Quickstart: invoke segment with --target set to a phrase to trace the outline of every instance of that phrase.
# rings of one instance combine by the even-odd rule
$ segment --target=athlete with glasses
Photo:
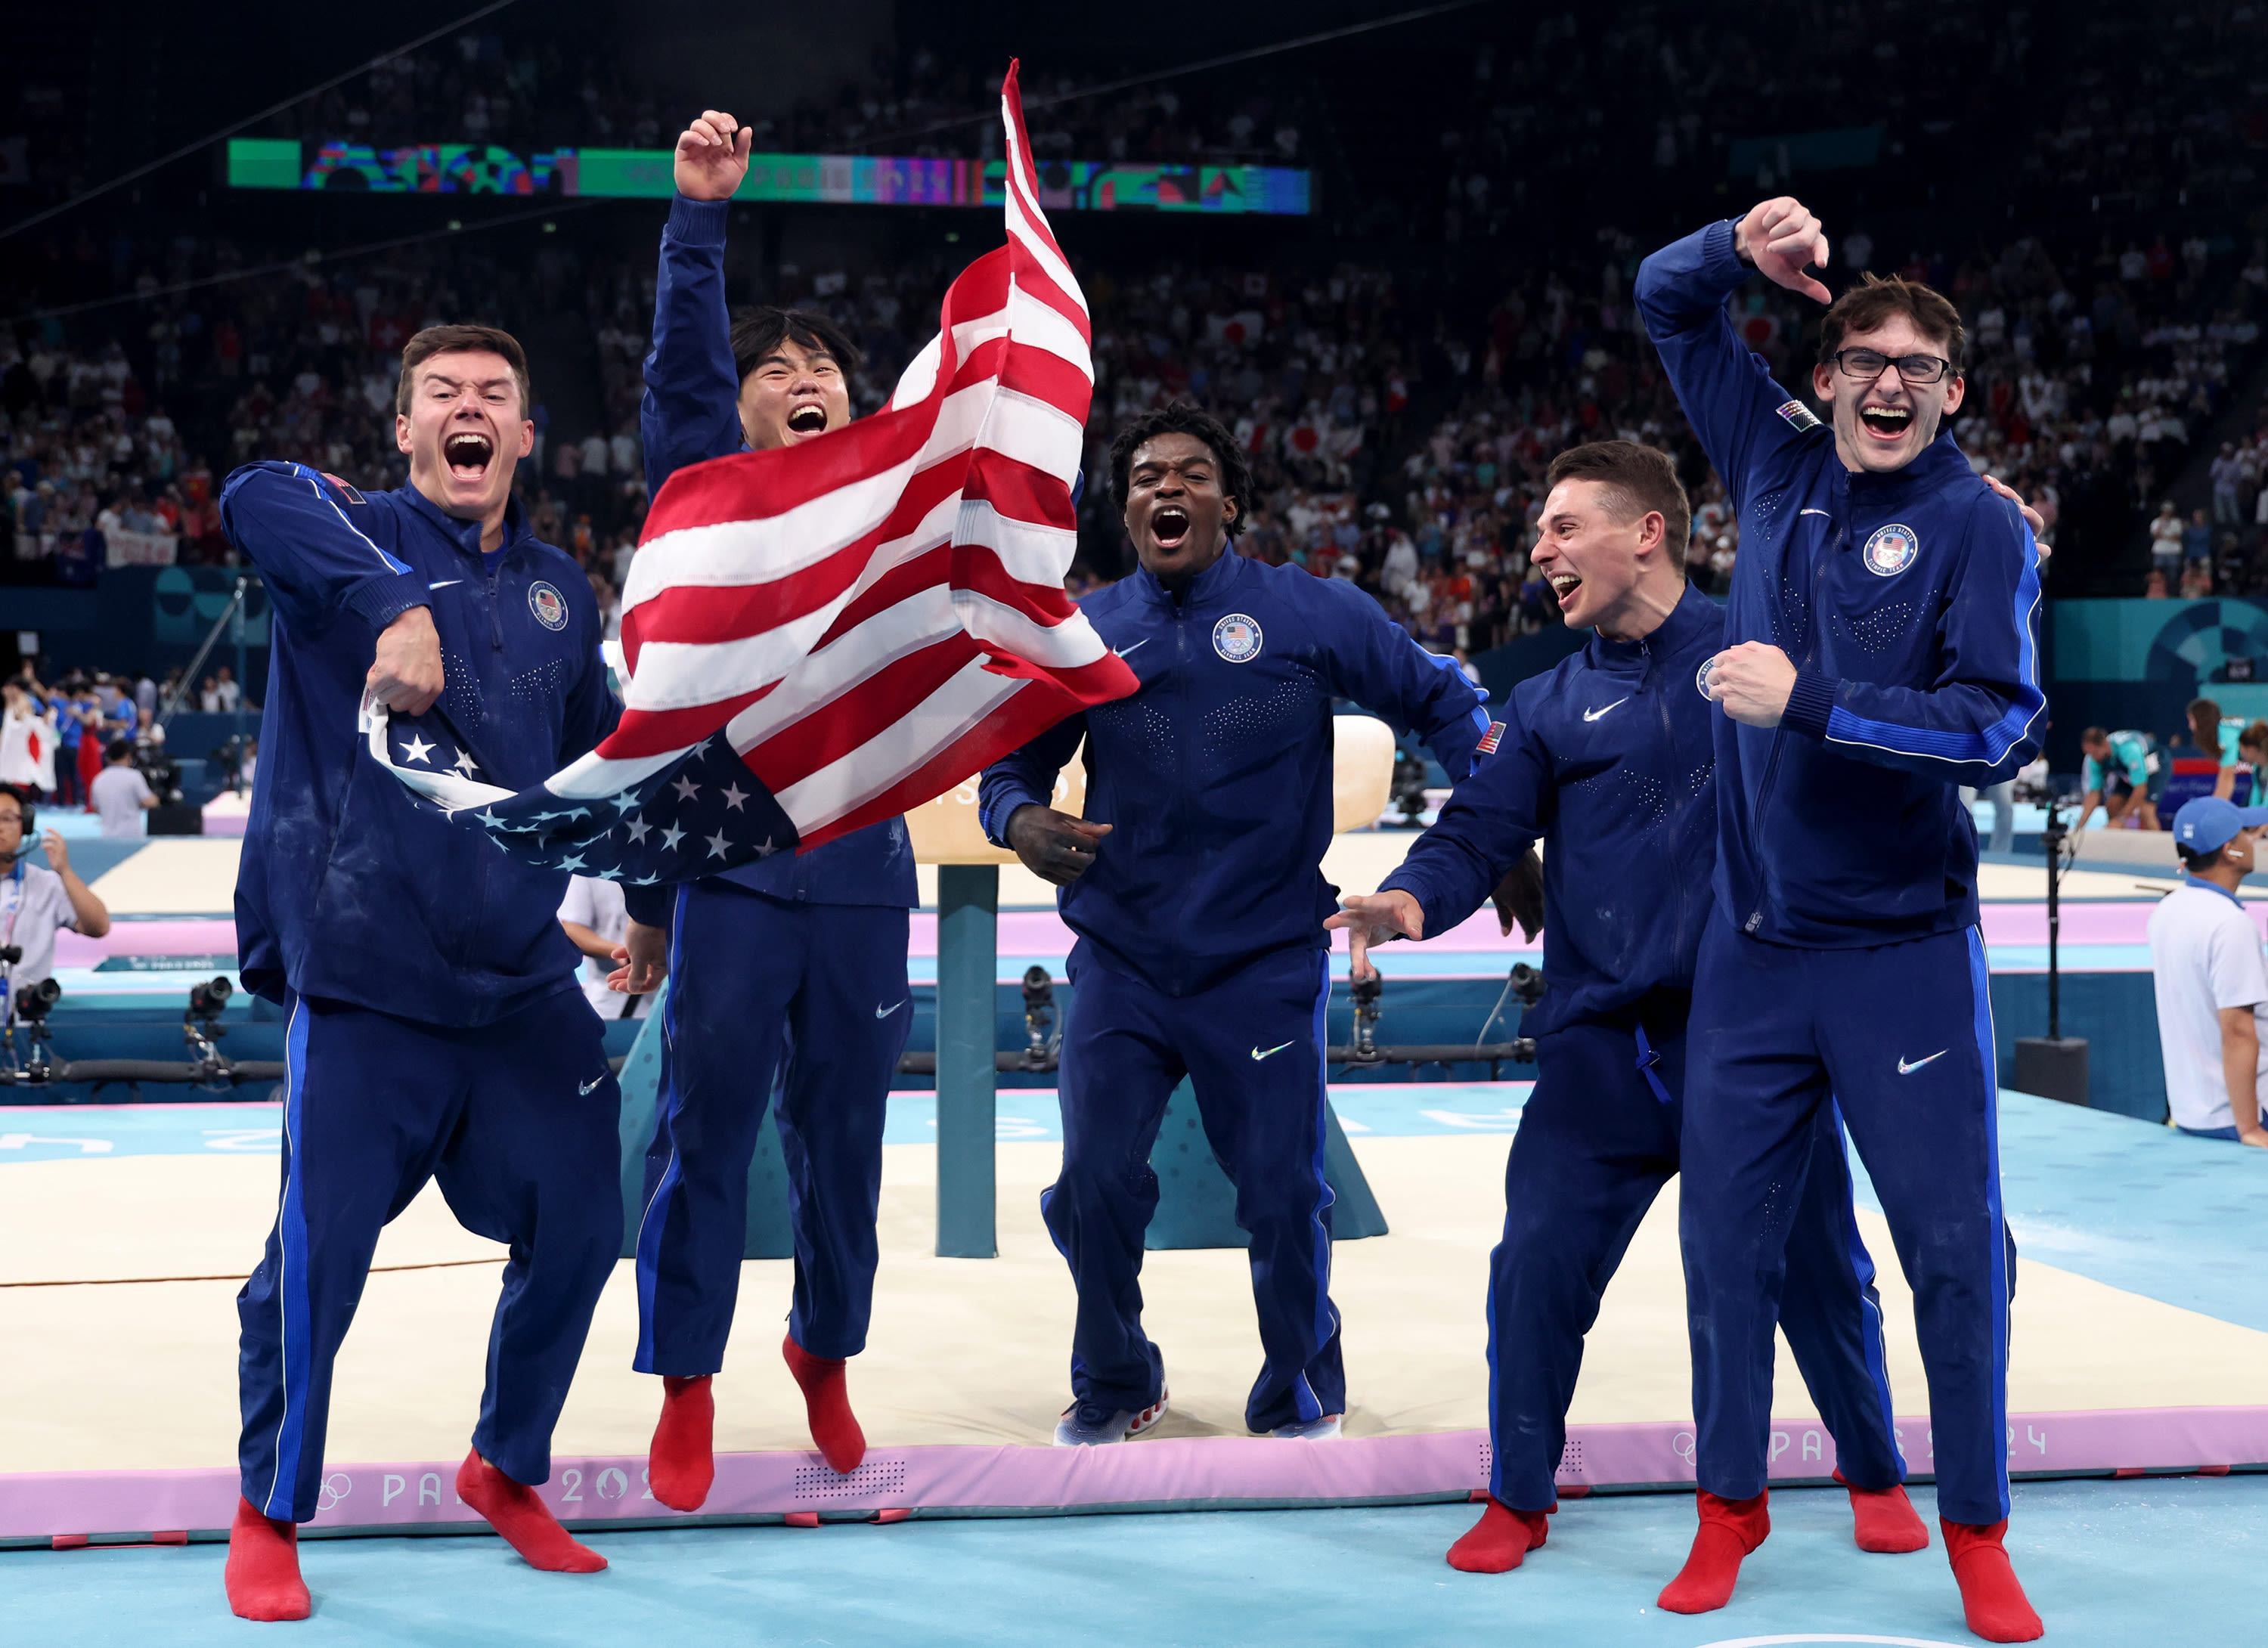
[[[2003,1549],[2008,1508],[2006,1378],[2014,1261],[2002,1221],[1996,1137],[1996,1062],[1977,893],[1977,839],[1957,788],[2007,780],[2037,752],[2045,714],[2036,666],[2038,549],[2014,503],[1978,477],[1943,423],[1962,404],[1962,327],[1955,307],[1924,283],[1868,277],[1837,299],[1807,269],[1829,263],[1825,232],[1800,202],[1781,197],[1657,251],[1640,269],[1636,299],[1685,409],[1742,519],[1723,650],[1704,667],[1696,687],[1718,704],[1716,909],[1698,953],[1689,1037],[1681,1218],[1692,1349],[1700,1524],[1688,1563],[1660,1597],[1665,1609],[1697,1614],[1728,1601],[1743,1557],[1764,1541],[1775,1325],[1818,1111],[1834,1106],[1867,1164],[1911,1290],[1929,1393],[1939,1512],[1970,1629],[1991,1641],[2030,1641],[2043,1632]],[[1828,305],[1811,384],[1829,422],[1779,386],[1733,333],[1725,304],[1754,271]]]

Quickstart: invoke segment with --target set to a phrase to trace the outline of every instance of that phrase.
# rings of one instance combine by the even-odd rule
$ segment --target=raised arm
[[[1727,299],[1760,267],[1777,282],[1825,302],[1826,290],[1802,271],[1802,258],[1824,262],[1825,237],[1798,202],[1764,202],[1742,220],[1716,222],[1651,254],[1640,266],[1634,290],[1636,304],[1683,408],[1737,506],[1746,503],[1746,479],[1756,463],[1823,427],[1801,401],[1773,379],[1764,360],[1741,342],[1726,312]]]
[[[641,406],[640,424],[649,489],[657,494],[670,474],[688,464],[738,452],[745,445],[738,408],[739,381],[730,341],[730,319],[725,294],[724,260],[729,202],[746,173],[750,135],[727,114],[709,110],[679,137],[674,166],[677,191],[662,238],[651,347],[644,368],[646,390]]]

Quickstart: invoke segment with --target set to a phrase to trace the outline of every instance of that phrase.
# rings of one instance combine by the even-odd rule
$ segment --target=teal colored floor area
[[[1722,1613],[1687,1619],[1654,1609],[1653,1594],[1681,1563],[1693,1526],[1690,1500],[1676,1496],[1600,1497],[1565,1505],[1546,1547],[1509,1576],[1463,1576],[1440,1560],[1476,1513],[1466,1505],[1364,1510],[1186,1513],[628,1533],[593,1537],[614,1566],[592,1578],[537,1575],[490,1538],[311,1540],[303,1558],[318,1610],[306,1625],[254,1628],[225,1613],[222,1547],[0,1553],[7,1642],[27,1648],[269,1642],[497,1648],[549,1644],[945,1644],[1059,1648],[1064,1644],[1584,1644],[1586,1648],[1695,1648],[1752,1640],[1970,1644],[1940,1546],[1904,1557],[1861,1555],[1851,1543],[1844,1496],[1811,1490],[1775,1495],[1773,1536],[1747,1563],[1735,1600]],[[2171,1647],[2260,1641],[2257,1574],[2268,1536],[2268,1476],[2019,1483],[2009,1549],[2057,1648]],[[1933,1505],[1926,1490],[1915,1497],[1935,1536]]]

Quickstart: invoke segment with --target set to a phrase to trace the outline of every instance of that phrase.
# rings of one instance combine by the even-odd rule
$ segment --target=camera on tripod
[[[227,977],[217,975],[193,985],[183,1020],[185,1040],[198,1070],[196,1078],[201,1085],[211,1085],[228,1077],[231,1063],[214,1044],[227,1033],[218,1021],[234,990]]]

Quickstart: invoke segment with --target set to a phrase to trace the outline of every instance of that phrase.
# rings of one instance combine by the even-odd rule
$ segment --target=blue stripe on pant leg
[[[1340,1325],[1328,1294],[1333,1248],[1326,1214],[1336,1200],[1328,1181],[1327,1161],[1328,1119],[1328,1012],[1330,991],[1330,953],[1326,949],[1317,956],[1319,982],[1313,1021],[1318,1066],[1312,1166],[1319,1197],[1313,1218],[1316,1240],[1314,1264],[1315,1310],[1313,1330],[1317,1350],[1329,1344]],[[1296,1379],[1293,1395],[1301,1421],[1322,1417],[1322,1409],[1302,1370]]]
[[[278,1211],[279,1272],[277,1282],[279,1379],[284,1398],[275,1446],[275,1468],[261,1507],[264,1515],[292,1520],[294,1493],[305,1432],[306,1401],[313,1367],[311,1306],[308,1287],[308,1249],[303,1188],[302,1122],[309,1030],[306,1004],[294,993],[287,991],[286,1085],[284,1121],[288,1166]]]
[[[642,1214],[635,1253],[634,1271],[639,1313],[638,1334],[633,1371],[655,1372],[654,1321],[661,1234],[681,1179],[675,1127],[679,1101],[677,1043],[682,990],[671,988],[663,1000],[664,1079],[657,1097],[657,1121],[670,1130],[671,1155]],[[673,914],[669,951],[673,965],[682,964],[683,912],[691,887],[681,887]]]
[[[1992,1230],[1990,1268],[1992,1366],[1991,1388],[1992,1453],[1999,1521],[2009,1514],[2007,1448],[2007,1379],[2009,1342],[2009,1282],[2005,1211],[2002,1198],[1998,1144],[1996,1039],[1989,994],[1989,967],[1980,928],[1972,926],[1967,932],[1975,1029],[1984,1084],[1987,1207]],[[1940,1463],[1937,1475],[1941,1485],[1945,1475]]]

